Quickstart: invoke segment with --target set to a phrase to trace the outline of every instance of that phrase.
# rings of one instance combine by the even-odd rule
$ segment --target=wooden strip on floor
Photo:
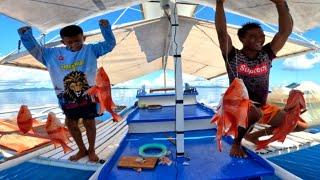
[[[57,148],[49,152],[42,155],[40,156],[43,157],[49,157],[56,154],[60,152],[63,152],[63,150],[60,146],[59,148]],[[112,121],[105,121],[97,125],[97,134],[101,131],[103,130],[100,128],[105,127],[109,127],[112,123]],[[68,142],[68,146],[72,147],[76,145],[72,138],[71,137],[72,140],[69,144]],[[84,130],[82,133],[82,137],[86,136],[86,132]]]
[[[121,130],[126,124],[126,122],[125,121],[121,121],[123,122],[114,123],[112,127],[105,131],[101,131],[101,133],[97,134],[96,143],[95,142],[96,149],[97,153],[98,152],[97,150],[101,144],[103,144],[106,140],[107,139],[108,139],[113,136],[112,135],[117,133],[117,131]],[[65,160],[69,159],[69,157],[77,153],[78,151],[76,144],[73,148],[75,150],[69,153],[65,154],[63,153],[65,152],[61,152],[55,155],[50,157],[50,158],[59,159],[65,159]],[[89,145],[86,136],[83,140],[87,148],[88,148]]]
[[[111,118],[109,120],[105,121],[98,121],[96,122],[101,122],[96,125],[97,132],[96,137],[96,145],[97,147],[97,142],[99,139],[100,134],[104,134],[105,135],[111,132],[118,126],[123,123],[126,123],[126,118],[123,118],[123,120],[119,122],[113,122]],[[60,147],[56,149],[40,156],[43,158],[53,158],[58,159],[65,155],[62,148]],[[77,148],[76,144],[71,137],[72,141],[67,145],[73,149],[75,149],[75,151],[72,151],[66,154],[67,156],[69,153],[69,157],[77,152]],[[83,140],[86,145],[88,141],[87,140],[86,133],[84,128],[80,128],[83,130],[82,133]],[[127,116],[128,112],[127,113],[123,115],[123,117]]]
[[[62,167],[78,169],[83,170],[97,170],[102,164],[98,163],[100,162],[95,163],[88,161],[88,157],[86,156],[78,161],[74,162],[64,159],[45,158],[39,157],[31,162],[49,165]],[[128,131],[128,127],[129,126],[125,125],[120,130],[115,133],[107,140],[102,144],[107,147],[107,148],[98,154],[99,158],[105,160],[109,160],[113,154],[116,150],[122,140],[126,135]]]
[[[317,135],[313,134],[303,131],[299,132],[293,132],[287,135],[286,139],[285,139],[284,143],[278,142],[273,142],[269,144],[267,148],[262,150],[256,151],[256,153],[261,155],[264,157],[270,157],[282,154],[288,153],[319,144],[320,142]],[[243,145],[249,149],[255,151],[255,145],[245,140],[242,141]],[[269,127],[269,125],[259,124],[257,124],[252,131],[253,132]],[[267,136],[262,139],[265,139],[269,138],[272,136]]]
[[[116,144],[119,145],[119,144],[123,138],[124,138],[128,131],[128,126],[126,125],[127,126],[123,126],[122,129],[112,136],[111,136],[105,141],[100,146],[109,147],[107,146],[114,147],[113,150],[111,147],[108,152],[104,152],[106,149],[99,152],[96,149],[96,152],[99,158],[105,160],[105,161],[108,160],[113,153],[116,149],[117,146],[113,146]],[[90,165],[94,164],[98,164],[96,163],[90,162],[87,156],[77,161],[79,163]]]

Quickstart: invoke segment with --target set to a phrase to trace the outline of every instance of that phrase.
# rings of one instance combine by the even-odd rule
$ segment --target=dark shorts
[[[73,97],[68,96],[68,94],[61,93],[56,97],[58,97],[58,101],[60,106],[64,113],[67,119],[73,120],[77,120],[81,118],[86,119],[94,119],[94,118],[99,116],[98,111],[98,104],[95,102],[93,102],[91,97],[87,95],[82,95],[79,97]]]
[[[88,119],[94,119],[94,118],[99,116],[98,112],[97,111],[97,105],[96,103],[93,103],[83,106],[70,109],[62,108],[65,115],[67,119],[73,120],[78,120],[79,118]]]

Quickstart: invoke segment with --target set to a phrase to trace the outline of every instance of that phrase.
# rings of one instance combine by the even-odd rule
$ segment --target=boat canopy
[[[98,61],[98,65],[104,67],[110,78],[111,83],[115,84],[127,81],[155,71],[167,69],[174,70],[174,64],[170,42],[171,33],[169,21],[164,12],[160,7],[159,2],[152,1],[152,2],[125,0],[119,1],[98,1],[75,0],[65,1],[60,0],[52,1],[42,1],[38,0],[26,1],[20,0],[16,1],[4,0],[0,2],[0,11],[9,16],[17,19],[36,27],[45,32],[72,23],[79,23],[91,17],[95,16],[124,7],[136,4],[140,4],[144,19],[140,21],[114,26],[113,31],[117,40],[117,44],[114,50],[110,53],[102,57]],[[215,28],[214,22],[196,19],[194,14],[199,5],[194,3],[202,3],[210,6],[214,6],[213,1],[179,1],[177,6],[180,26],[179,31],[179,37],[176,41],[182,44],[182,69],[183,73],[205,78],[210,79],[226,74],[226,70],[224,61],[220,51],[219,44]],[[270,8],[272,2],[268,0],[243,0],[241,1],[228,1],[227,6],[230,10],[253,16],[271,23],[277,21],[268,16],[276,13],[274,8]],[[25,52],[13,53],[1,60],[0,64],[39,69],[46,69],[43,65],[36,61],[28,52],[24,51]],[[311,51],[317,48],[314,44],[304,41],[291,39],[287,42],[282,50],[278,53],[278,57],[285,57]],[[302,13],[293,13],[294,17],[299,18],[305,18],[303,26],[299,27],[299,20],[296,20],[295,27],[299,29],[303,27],[303,30],[313,27],[311,24],[316,23],[320,18],[315,18],[320,12],[320,11],[314,12],[313,17],[314,21],[308,21],[309,17],[305,17],[306,14],[320,8],[320,6],[304,3],[300,3],[302,8],[307,7],[311,9]],[[237,30],[239,27],[228,25],[228,31],[236,48],[241,48],[241,44],[237,36]],[[88,32],[86,42],[90,43],[103,40],[100,32]],[[292,11],[302,12],[296,8],[299,4],[288,0]],[[61,45],[59,41],[46,44],[46,47],[52,47]],[[266,33],[266,43],[271,41],[274,34]],[[253,10],[257,14],[248,14],[249,10]],[[269,12],[262,15],[258,12]]]
[[[14,0],[0,0],[0,12],[8,16],[21,21],[38,28],[43,32],[48,32],[52,30],[67,25],[65,24],[77,23],[102,14],[122,8],[140,4],[143,8],[146,20],[157,14],[160,10],[159,5],[159,1],[151,1],[147,4],[148,0],[89,0],[70,0],[66,1],[62,0]],[[240,14],[262,20],[264,23],[277,24],[278,21],[276,9],[270,0],[231,0],[226,2],[226,9]],[[296,0],[287,0],[294,22],[295,31],[305,31],[319,25],[320,23],[320,4],[319,0],[298,1]],[[192,16],[194,11],[199,4],[215,7],[215,0],[175,0],[179,5],[180,12],[177,13]]]

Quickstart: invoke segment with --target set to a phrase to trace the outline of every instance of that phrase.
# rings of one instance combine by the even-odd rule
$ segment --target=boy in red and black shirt
[[[238,32],[238,36],[244,47],[240,50],[233,47],[231,39],[227,32],[226,21],[223,4],[227,0],[216,0],[216,9],[215,22],[221,51],[226,63],[227,70],[230,83],[237,77],[243,80],[249,94],[249,98],[254,101],[254,105],[250,107],[248,113],[249,125],[247,129],[238,126],[238,137],[234,139],[234,142],[230,151],[230,155],[236,157],[244,157],[247,155],[241,146],[241,141],[247,132],[246,139],[254,143],[256,143],[259,137],[267,134],[271,134],[273,129],[284,119],[285,112],[276,107],[266,103],[268,94],[269,84],[269,77],[272,61],[276,56],[277,53],[284,45],[292,31],[293,25],[293,21],[288,8],[287,3],[283,0],[271,0],[276,6],[279,17],[279,31],[270,43],[264,45],[265,40],[265,36],[263,31],[259,24],[255,23],[246,23]],[[261,123],[266,123],[272,126],[264,130],[249,134],[249,130],[252,125],[258,121]],[[306,123],[298,123],[296,130],[302,130],[306,128]],[[266,110],[273,113],[268,114]]]

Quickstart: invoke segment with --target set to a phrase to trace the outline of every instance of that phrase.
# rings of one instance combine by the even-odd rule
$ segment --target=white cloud
[[[138,88],[144,85],[148,88],[163,87],[164,85],[164,74],[165,73],[161,72],[155,77],[153,77],[152,74],[133,80],[132,80],[122,83],[117,84],[116,87],[133,87]],[[208,86],[212,85],[210,81],[206,81],[205,79],[191,75],[183,74],[183,81],[184,83],[188,83],[192,86],[200,86],[198,85],[204,86],[208,85]],[[169,87],[174,87],[175,83],[174,72],[172,71],[168,71],[166,77],[166,86]]]
[[[13,67],[0,65],[0,89],[15,88],[21,88],[42,87],[52,87],[50,77],[48,72],[46,71],[36,70],[24,68]]]
[[[211,81],[212,85],[217,86],[228,87],[229,85],[229,81],[228,76],[227,74],[213,79]]]
[[[164,73],[162,72],[158,77],[153,80],[152,81],[152,82],[149,87],[164,87]],[[174,77],[170,76],[170,74],[167,74],[166,77],[166,86],[169,87],[174,87],[175,83],[174,82]]]
[[[139,88],[143,85],[144,85],[148,88],[157,87],[163,87],[164,85],[164,74],[163,71],[160,75],[154,78],[151,78],[150,76],[151,74],[148,75],[143,77],[132,80],[122,83],[117,84],[116,87],[128,87]],[[167,87],[170,87],[174,86],[174,78],[169,74],[167,74],[167,80],[166,78],[167,83]]]
[[[315,53],[314,55],[313,53],[313,58],[309,58],[307,55],[297,56],[292,58],[288,58],[284,60],[283,65],[284,65],[283,69],[288,70],[303,70],[312,69],[316,64],[320,63],[320,53]]]

